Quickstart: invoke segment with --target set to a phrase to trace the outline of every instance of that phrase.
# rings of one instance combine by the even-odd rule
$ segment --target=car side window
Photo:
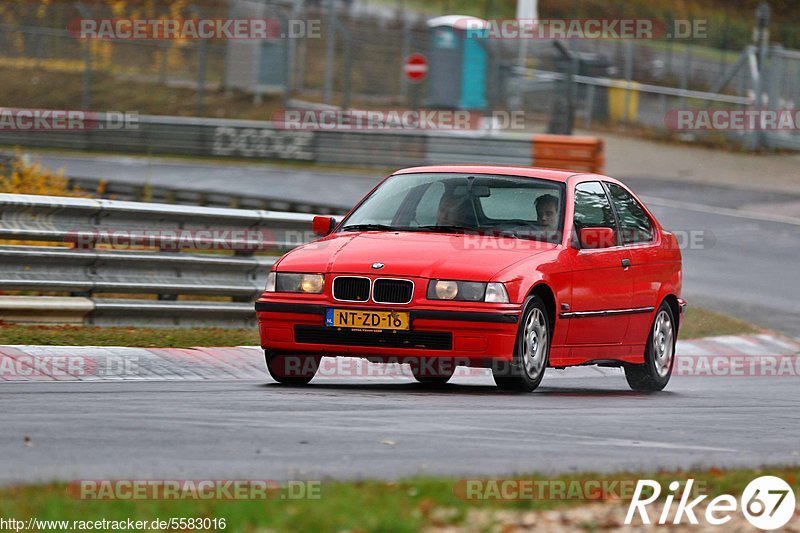
[[[627,191],[621,186],[611,183],[607,183],[615,209],[619,218],[622,235],[623,244],[633,244],[653,241],[654,236],[653,226],[649,217],[644,209],[638,201]]]
[[[588,227],[607,227],[616,228],[616,223],[611,204],[605,191],[599,181],[579,183],[575,188],[574,224],[577,229]]]

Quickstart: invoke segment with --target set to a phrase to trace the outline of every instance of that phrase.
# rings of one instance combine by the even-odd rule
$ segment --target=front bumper
[[[512,358],[520,309],[515,304],[506,304],[488,309],[477,309],[464,306],[432,309],[408,306],[396,307],[361,305],[344,305],[339,303],[262,299],[255,303],[262,347],[272,353],[367,357],[373,360],[395,360],[437,357],[467,359],[470,364],[486,364],[493,360],[508,360]],[[368,310],[410,311],[411,330],[403,332],[361,332],[325,326],[324,313],[329,307]]]

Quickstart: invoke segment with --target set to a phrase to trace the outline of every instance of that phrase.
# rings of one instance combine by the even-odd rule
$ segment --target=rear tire
[[[288,355],[272,354],[265,350],[265,358],[268,371],[272,378],[279,383],[287,385],[299,386],[308,384],[312,380],[318,369],[321,361],[321,356]]]
[[[526,300],[519,325],[513,358],[511,362],[494,362],[492,369],[495,382],[501,390],[531,392],[537,388],[542,380],[549,361],[551,330],[547,308],[537,296],[531,296]]]
[[[624,367],[627,382],[633,390],[652,392],[664,390],[670,379],[675,360],[676,328],[675,319],[671,308],[666,302],[662,302],[657,311],[647,341],[645,352],[645,363],[640,365],[628,365]]]

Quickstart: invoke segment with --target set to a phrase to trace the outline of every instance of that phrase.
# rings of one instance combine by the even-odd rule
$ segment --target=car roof
[[[569,177],[586,173],[567,170],[561,170],[522,166],[482,165],[431,165],[427,166],[420,166],[401,169],[392,174],[431,173],[458,173],[481,174],[490,174],[516,176],[545,179],[560,182],[565,182]]]

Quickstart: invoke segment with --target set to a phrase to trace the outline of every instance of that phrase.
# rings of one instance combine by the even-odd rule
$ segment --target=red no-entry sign
[[[425,56],[419,53],[415,53],[408,56],[405,60],[403,68],[406,78],[412,82],[420,82],[427,76],[428,68],[427,60]]]

